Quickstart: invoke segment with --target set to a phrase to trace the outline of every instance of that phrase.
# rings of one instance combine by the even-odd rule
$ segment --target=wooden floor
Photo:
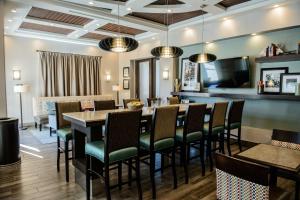
[[[21,144],[29,147],[21,147],[22,153],[22,164],[18,167],[0,168],[0,199],[41,200],[85,199],[85,191],[74,182],[74,168],[70,164],[70,182],[66,183],[64,177],[64,160],[61,161],[61,172],[57,174],[56,167],[56,143],[43,145],[27,131],[21,132]],[[211,172],[207,168],[205,177],[201,176],[200,160],[196,159],[191,162],[189,167],[190,175],[190,180],[189,184],[184,184],[184,173],[182,167],[177,166],[178,184],[178,188],[174,191],[172,186],[173,180],[170,168],[166,169],[162,176],[160,172],[156,172],[157,198],[160,199],[177,200],[186,199],[190,200],[195,199],[203,199],[205,200],[216,199],[215,191],[216,187],[215,175],[215,171]],[[113,199],[137,199],[137,189],[134,182],[131,187],[124,185],[122,190],[116,189],[111,190]],[[143,192],[143,199],[151,199],[151,191],[149,173],[149,167],[141,163],[142,186]],[[278,185],[283,188],[290,191],[294,191],[294,183],[283,179],[279,179]],[[105,199],[104,191],[93,199]],[[112,171],[112,179],[111,183],[115,183],[116,172]],[[237,146],[232,146],[233,154],[238,152]],[[127,175],[125,165],[123,175],[125,181]],[[104,188],[103,184],[99,184],[99,188]],[[177,155],[177,164],[179,160]]]

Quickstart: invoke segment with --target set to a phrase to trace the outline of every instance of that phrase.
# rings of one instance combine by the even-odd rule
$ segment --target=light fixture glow
[[[129,7],[128,6],[127,11],[131,11],[133,10]]]
[[[254,36],[258,35],[255,33],[250,34],[253,36]]]
[[[94,5],[94,3],[95,2],[91,1],[87,3],[90,5]]]
[[[111,80],[111,76],[108,72],[106,75],[106,81],[110,81]]]
[[[169,69],[167,68],[166,67],[163,71],[162,76],[164,81],[165,80],[169,80]]]
[[[280,5],[277,4],[273,5],[273,8],[278,8],[279,6]]]
[[[170,13],[173,11],[170,9],[168,9],[167,12]]]
[[[12,19],[8,19],[8,22],[12,22],[13,20]]]
[[[16,9],[12,9],[11,11],[12,13],[16,13],[17,12]]]
[[[21,80],[21,70],[13,70],[13,80]]]
[[[115,52],[125,52],[127,48],[126,49],[126,45],[124,39],[125,38],[119,37],[117,38],[116,38],[111,42],[113,42],[112,45],[111,50]]]

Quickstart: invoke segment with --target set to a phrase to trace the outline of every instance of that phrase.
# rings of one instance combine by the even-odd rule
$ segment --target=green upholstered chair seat
[[[224,131],[224,127],[222,126],[218,126],[220,127],[216,127],[212,128],[212,135],[217,135],[219,133]],[[203,128],[204,135],[208,135],[209,131],[209,123],[205,123],[204,126],[204,130]]]
[[[202,132],[193,132],[188,134],[187,133],[187,137],[186,135],[187,142],[191,142],[199,140],[202,138]],[[183,140],[183,128],[177,128],[176,131],[176,140],[182,142]]]
[[[174,140],[174,138],[165,138],[167,139],[162,139],[154,143],[154,150],[157,151],[167,149],[173,147],[175,143]],[[146,133],[148,132],[144,133],[143,133],[140,138],[140,144],[143,149],[149,150],[150,148],[150,133]]]
[[[101,140],[99,141],[91,142],[86,144],[85,147],[85,153],[98,159],[102,162],[104,162],[105,149],[105,145],[103,140]],[[109,154],[109,163],[113,163],[115,162],[124,160],[137,156],[138,152],[137,148],[135,147],[130,147],[126,148],[114,151]]]
[[[234,122],[236,123],[231,123],[230,125],[230,129],[236,129],[240,127],[241,125],[241,123],[239,122]],[[228,128],[228,123],[227,120],[225,125],[227,130]]]
[[[73,137],[71,128],[67,127],[68,128],[62,128],[57,130],[57,133],[58,137],[65,141],[68,141],[72,139]]]

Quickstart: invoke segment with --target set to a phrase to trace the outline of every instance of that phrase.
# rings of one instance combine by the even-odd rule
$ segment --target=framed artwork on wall
[[[283,94],[295,94],[296,88],[297,85],[300,84],[300,73],[291,73],[287,74],[281,74],[281,85],[280,92]]]
[[[199,68],[200,70],[200,65],[196,63],[191,62],[188,58],[183,58],[181,61],[181,71],[182,89],[184,91],[200,91],[200,82],[199,84],[200,75]]]
[[[124,90],[128,90],[129,88],[129,80],[128,79],[124,79],[123,82],[123,88]]]
[[[123,78],[129,78],[129,67],[123,67]]]
[[[282,67],[278,68],[262,68],[261,70],[260,79],[264,84],[265,85],[264,89],[264,93],[271,94],[278,94],[280,93],[281,83],[281,74],[285,74],[288,73],[288,67]]]

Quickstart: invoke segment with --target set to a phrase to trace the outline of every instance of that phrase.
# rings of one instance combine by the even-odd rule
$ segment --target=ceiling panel
[[[222,6],[227,8],[232,6],[240,4],[251,0],[224,0],[219,3],[218,4]]]
[[[125,26],[115,24],[111,23],[109,23],[97,29],[98,30],[103,30],[113,32],[119,32],[119,26],[120,28],[120,33],[132,35],[136,35],[146,32],[146,31],[138,29]]]
[[[206,13],[207,12],[205,12],[201,10],[199,10],[195,11],[182,13],[177,13],[169,14],[169,21],[167,24],[166,15],[165,13],[148,13],[134,12],[131,14],[130,15],[135,17],[144,19],[162,24],[168,25],[176,23],[195,17],[199,16]]]
[[[107,36],[95,33],[88,33],[80,37],[83,38],[97,40],[101,40],[107,37],[109,36]]]
[[[64,28],[58,28],[58,27],[42,25],[33,23],[24,22],[20,25],[19,29],[33,30],[47,32],[60,34],[67,35],[74,31],[73,30]]]
[[[166,4],[173,5],[180,4],[184,4],[184,3],[178,0],[167,0],[169,1],[165,0],[158,0],[154,2],[150,5],[168,5]]]
[[[92,21],[92,19],[87,18],[79,16],[67,14],[59,12],[49,10],[35,7],[32,7],[27,16],[36,18],[48,20],[60,22],[70,24],[83,26]]]

